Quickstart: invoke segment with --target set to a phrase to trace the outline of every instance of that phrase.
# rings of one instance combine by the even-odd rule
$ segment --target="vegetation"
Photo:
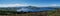
[[[60,16],[60,8],[57,8],[57,9],[49,11],[48,12],[48,16]]]
[[[19,14],[20,13],[21,14],[21,13],[27,13],[22,11],[21,12],[16,12],[16,9],[14,8],[11,9],[11,8],[0,8],[0,15],[4,15],[4,14],[15,14],[18,13]],[[59,11],[60,10],[59,8],[57,8],[53,10],[47,10],[48,11],[48,16],[52,16],[52,15],[55,15],[59,13],[57,11]],[[31,6],[29,8],[34,9],[34,10],[38,10],[39,8],[36,7],[31,7]],[[31,13],[32,11],[28,11],[28,13]],[[43,12],[42,10],[41,12]],[[58,10],[56,11],[56,10]],[[57,12],[57,13],[56,12]]]
[[[48,11],[48,16],[53,16],[51,15],[56,13],[56,11],[55,11]]]
[[[14,11],[12,10],[8,10],[4,9],[6,10],[0,10],[0,15],[9,14],[15,14],[16,13],[15,9]]]

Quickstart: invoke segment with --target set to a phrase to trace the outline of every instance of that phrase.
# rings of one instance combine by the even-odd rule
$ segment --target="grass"
[[[9,14],[13,14],[17,12],[15,11],[6,11],[0,10],[0,15]]]
[[[48,16],[51,16],[55,14],[56,12],[56,10],[50,10],[52,11],[48,11]]]

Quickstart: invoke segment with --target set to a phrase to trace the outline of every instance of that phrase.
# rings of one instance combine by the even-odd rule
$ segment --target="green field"
[[[60,16],[60,12],[59,14],[58,10],[54,10],[56,11],[48,11],[48,16]]]
[[[48,14],[48,16],[51,16],[57,12],[53,11],[49,11]]]

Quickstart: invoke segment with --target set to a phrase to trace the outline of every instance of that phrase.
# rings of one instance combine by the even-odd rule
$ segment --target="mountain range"
[[[27,6],[23,7],[17,7],[17,12],[23,11],[26,12],[32,11],[33,12],[44,11],[51,10],[55,10],[57,8],[53,7],[40,7],[30,6]]]
[[[53,7],[42,7],[30,6],[21,6],[19,7],[0,7],[0,10],[7,11],[12,11],[21,12],[19,11],[27,12],[32,11],[33,12],[44,11],[51,10],[55,10],[57,8]]]

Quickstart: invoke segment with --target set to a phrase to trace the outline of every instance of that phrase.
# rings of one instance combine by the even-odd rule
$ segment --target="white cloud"
[[[32,5],[32,6],[43,7],[56,7],[58,5],[54,4],[48,4],[50,5],[46,4],[48,5]]]
[[[26,4],[0,4],[0,7],[14,7],[25,6],[30,6]],[[44,7],[54,7],[58,5],[55,4],[52,4],[48,5],[43,5],[45,6],[41,5],[31,5],[33,6]]]
[[[12,7],[23,6],[27,6],[29,5],[21,4],[0,4],[0,7]]]
[[[54,4],[51,4],[50,6],[54,6],[54,7],[58,5]]]

